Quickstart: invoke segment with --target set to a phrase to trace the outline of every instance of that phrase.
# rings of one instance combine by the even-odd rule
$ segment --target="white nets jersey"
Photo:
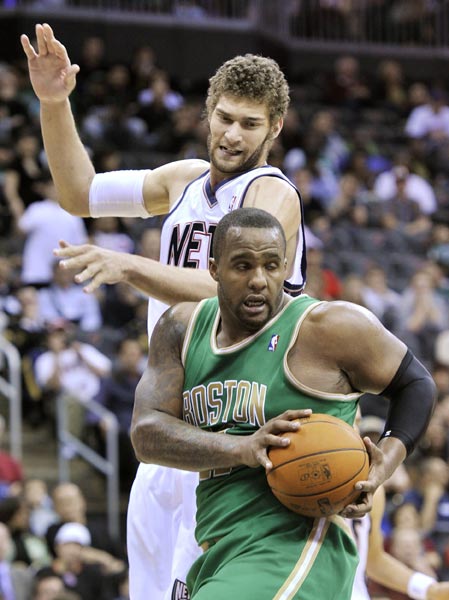
[[[249,171],[222,182],[212,192],[209,170],[188,185],[180,198],[171,210],[163,224],[161,236],[160,263],[175,266],[207,270],[212,250],[212,241],[214,232],[218,223],[225,214],[243,206],[248,189],[255,180],[261,177],[278,177],[289,183],[298,192],[298,200],[301,204],[299,193],[287,177],[277,168],[267,165]],[[299,295],[304,287],[306,263],[303,222],[302,219],[295,260],[291,277],[284,285],[286,292],[294,296]],[[155,299],[149,299],[148,330],[150,335],[158,319],[167,307],[167,305]]]
[[[357,546],[359,555],[359,562],[354,580],[353,591],[351,600],[370,600],[370,598],[366,583],[366,571],[368,555],[369,541],[369,537],[371,526],[371,517],[367,514],[359,519],[348,519],[353,531]]]

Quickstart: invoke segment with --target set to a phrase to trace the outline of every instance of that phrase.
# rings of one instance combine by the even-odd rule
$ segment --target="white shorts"
[[[195,491],[199,480],[198,473],[178,470],[156,465],[140,464],[130,494],[127,518],[127,544],[129,568],[130,600],[170,600],[174,582],[177,578],[185,583],[187,573],[193,561],[202,553],[194,538],[196,505]]]

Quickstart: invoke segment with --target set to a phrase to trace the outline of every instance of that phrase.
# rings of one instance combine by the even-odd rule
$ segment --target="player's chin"
[[[242,317],[250,322],[261,322],[259,321],[267,322],[271,316],[272,312],[272,307],[265,302],[260,304],[252,304],[242,303],[240,310]]]

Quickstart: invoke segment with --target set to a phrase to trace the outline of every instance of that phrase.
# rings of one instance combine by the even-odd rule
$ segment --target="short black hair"
[[[286,237],[282,226],[276,217],[264,210],[250,207],[246,208],[237,209],[225,215],[218,224],[214,234],[213,245],[213,257],[216,262],[219,262],[225,244],[228,231],[233,227],[246,228],[273,229],[278,231],[283,242],[284,252],[286,249]]]

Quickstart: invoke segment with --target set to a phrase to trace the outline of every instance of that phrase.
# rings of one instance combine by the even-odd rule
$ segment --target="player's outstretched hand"
[[[427,591],[426,600],[449,600],[449,582],[441,582],[433,584],[429,587]]]
[[[296,420],[308,416],[313,412],[309,409],[303,410],[289,410],[268,421],[258,430],[253,434],[242,439],[243,452],[242,453],[242,463],[250,467],[257,467],[261,465],[265,468],[267,472],[272,468],[272,464],[268,457],[268,447],[285,447],[289,445],[290,440],[279,435],[286,432],[296,431],[301,427],[300,422]]]
[[[28,60],[30,79],[34,90],[41,102],[50,103],[58,103],[66,100],[76,85],[76,75],[79,71],[79,65],[71,64],[65,47],[54,36],[52,28],[47,24],[36,24],[37,53],[31,44],[29,38],[24,33],[21,37],[21,43]]]
[[[59,241],[60,248],[54,250],[55,256],[62,259],[60,263],[60,268],[67,269],[72,269],[79,272],[74,278],[76,283],[83,283],[89,280],[89,283],[83,288],[85,292],[92,293],[103,284],[115,284],[124,280],[124,275],[126,267],[127,254],[109,250],[88,244],[78,245],[71,245],[64,241]]]
[[[373,443],[369,437],[364,437],[363,439],[370,458],[370,466],[368,480],[357,482],[355,487],[360,490],[360,496],[357,501],[347,506],[340,514],[346,518],[359,518],[371,511],[372,507],[373,496],[378,487],[383,484],[387,477],[385,466],[384,455],[381,449]]]

